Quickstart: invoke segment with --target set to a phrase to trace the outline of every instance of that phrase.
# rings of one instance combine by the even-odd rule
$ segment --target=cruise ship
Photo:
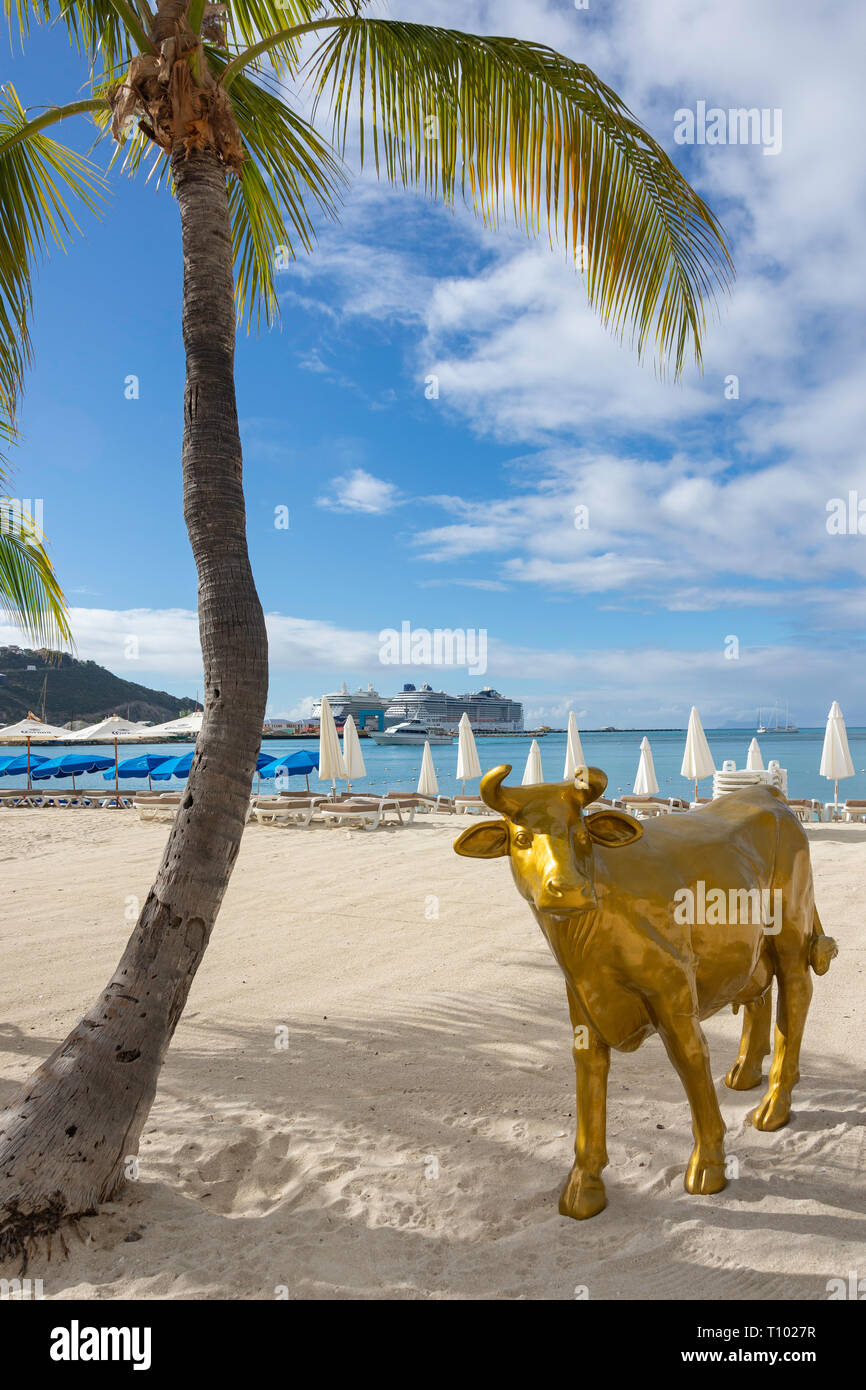
[[[408,720],[417,720],[425,725],[455,733],[461,717],[466,712],[475,733],[519,733],[523,731],[523,706],[487,685],[478,691],[455,696],[442,691],[436,691],[426,682],[417,687],[413,684],[405,684],[400,692],[392,696],[382,696],[369,684],[366,690],[349,691],[344,681],[339,691],[326,695],[336,722],[340,725],[350,714],[358,728],[381,731]],[[314,718],[319,718],[321,706],[318,702],[313,709]]]
[[[523,731],[523,705],[504,696],[488,685],[478,691],[455,696],[433,689],[427,682],[418,687],[407,683],[398,694],[394,696],[386,710],[386,725],[393,720],[418,719],[430,725],[438,726],[448,731],[455,731],[463,714],[467,714],[475,733],[509,733]]]

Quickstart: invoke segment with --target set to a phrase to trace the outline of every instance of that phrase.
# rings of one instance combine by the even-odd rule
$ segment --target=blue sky
[[[362,175],[354,180],[339,225],[321,224],[317,250],[279,275],[282,328],[238,340],[237,371],[252,561],[271,632],[271,714],[298,713],[342,679],[390,691],[409,679],[460,692],[487,681],[526,703],[528,720],[561,723],[571,707],[585,725],[683,725],[694,702],[707,725],[747,724],[780,697],[801,725],[822,723],[832,699],[839,699],[850,725],[866,723],[862,674],[866,536],[828,534],[827,503],[866,488],[863,454],[863,167],[850,153],[865,21],[853,3],[706,6],[698,0],[592,4],[587,12],[542,0],[393,3],[389,15],[538,39],[587,62],[627,100],[713,205],[730,234],[739,280],[706,339],[705,374],[667,385],[600,327],[587,307],[581,279],[561,253],[509,230],[485,231],[463,207],[449,212]],[[79,651],[129,678],[190,695],[200,682],[194,570],[183,530],[179,465],[183,378],[179,317],[181,267],[176,209],[170,196],[113,174],[106,217],[40,269],[36,286],[35,365],[27,382],[15,493],[43,499],[45,533],[73,610]],[[381,666],[378,633],[406,621],[416,628],[485,628],[489,655],[484,678],[459,669]],[[781,151],[766,156],[760,145],[676,146],[675,111],[697,103],[781,110]],[[27,106],[75,99],[86,74],[60,34],[36,34],[25,57],[3,65]],[[90,139],[84,121],[61,132],[83,149]],[[575,529],[575,506],[589,507],[589,528]],[[139,399],[124,398],[127,376],[139,377]],[[280,506],[291,510],[288,530],[273,525]],[[138,659],[123,657],[130,634],[138,637]],[[438,400],[424,396],[429,375],[438,378]],[[724,395],[729,376],[738,377],[739,398]]]

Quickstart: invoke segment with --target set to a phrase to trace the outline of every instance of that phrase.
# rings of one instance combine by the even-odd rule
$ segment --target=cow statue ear
[[[596,842],[607,847],[619,847],[633,843],[643,835],[643,826],[636,818],[624,812],[614,809],[610,809],[597,812],[584,817],[584,823],[592,839]]]
[[[503,819],[473,826],[462,833],[454,843],[453,848],[461,856],[487,859],[509,855],[509,837],[507,825]]]

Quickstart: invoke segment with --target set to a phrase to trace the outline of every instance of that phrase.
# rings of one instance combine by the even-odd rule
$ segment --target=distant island
[[[93,661],[82,661],[68,655],[9,646],[0,648],[0,725],[16,723],[31,711],[41,718],[54,725],[94,723],[104,717],[117,713],[134,721],[164,722],[203,707],[190,697],[181,698],[120,678]]]

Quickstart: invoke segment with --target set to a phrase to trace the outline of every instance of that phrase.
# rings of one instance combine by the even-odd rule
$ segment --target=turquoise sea
[[[818,774],[825,729],[804,729],[796,734],[765,735],[759,741],[765,764],[775,757],[788,771],[789,796],[816,797],[826,802],[833,799],[833,786]],[[368,776],[352,783],[362,791],[414,790],[418,780],[422,750],[414,747],[382,747],[367,738],[361,744]],[[586,760],[606,771],[613,793],[632,790],[638,763],[642,731],[580,734]],[[691,786],[679,775],[686,732],[648,732],[660,790],[669,795],[686,795]],[[478,738],[477,745],[483,770],[508,762],[514,767],[513,779],[520,782],[531,740],[527,738]],[[743,768],[752,732],[748,730],[706,730],[717,768],[730,758]],[[849,742],[856,775],[840,784],[840,797],[866,797],[866,729],[848,729]],[[551,733],[539,740],[545,776],[550,781],[562,780],[567,735]],[[434,747],[432,753],[441,792],[449,795],[460,789],[456,780],[457,740],[453,745]],[[148,752],[177,756],[189,750],[189,745],[174,743],[130,746],[120,749],[121,760]],[[317,749],[317,739],[305,740],[266,740],[263,750],[273,756],[304,748]],[[68,751],[114,755],[110,746],[68,745]],[[78,787],[110,785],[98,774],[75,779]],[[131,790],[147,787],[146,779],[122,779],[121,787]],[[25,750],[20,745],[0,747],[0,756],[21,754]],[[59,756],[60,745],[33,749],[44,756]],[[711,794],[710,778],[701,783],[701,794]],[[315,776],[311,778],[311,789],[325,789]],[[304,778],[293,778],[291,785],[303,790]],[[178,782],[153,784],[167,790]],[[56,780],[44,785],[62,785]],[[25,779],[14,778],[15,786]]]

